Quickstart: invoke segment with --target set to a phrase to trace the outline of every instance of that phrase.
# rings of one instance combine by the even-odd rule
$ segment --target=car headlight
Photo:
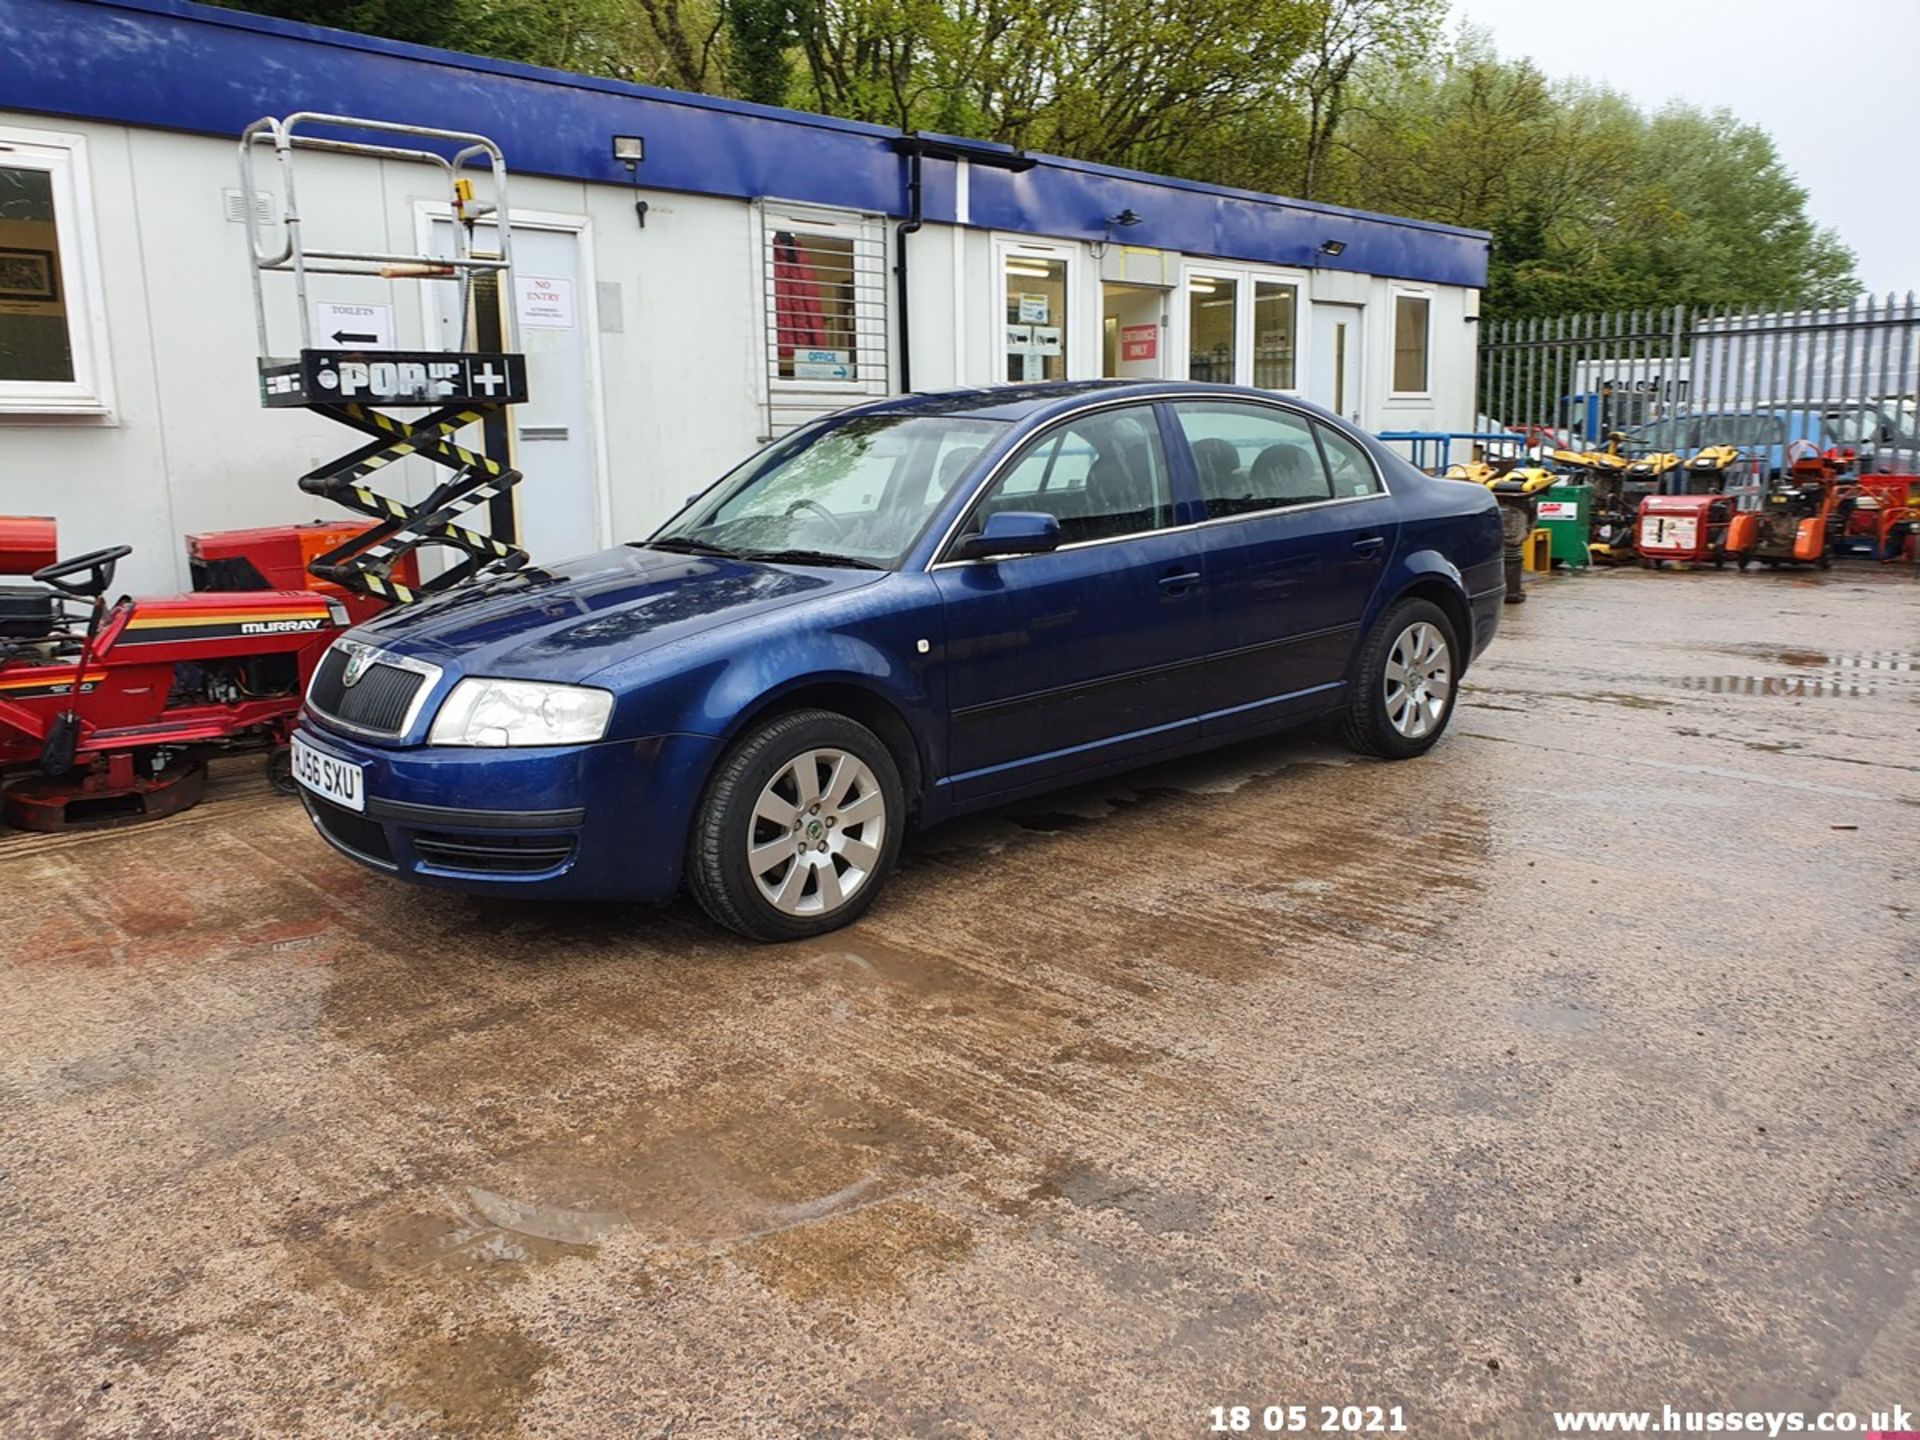
[[[615,697],[608,691],[587,687],[503,679],[469,678],[459,681],[439,709],[427,739],[430,745],[490,747],[533,746],[591,743],[604,737]]]

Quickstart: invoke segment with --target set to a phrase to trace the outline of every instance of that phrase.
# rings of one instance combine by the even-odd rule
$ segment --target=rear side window
[[[1059,520],[1063,544],[1110,538],[1164,528],[1171,523],[1172,507],[1168,474],[1155,417],[1150,407],[1129,407],[1094,414],[1065,423],[1041,435],[1001,475],[973,511],[957,539],[979,532],[986,515],[1006,511],[1051,513]]]
[[[1180,429],[1191,451],[1208,518],[1219,518],[1329,500],[1334,494],[1310,421],[1302,415],[1277,409],[1227,401],[1189,401],[1174,405]]]
[[[1315,422],[1314,429],[1319,438],[1322,452],[1330,476],[1332,493],[1336,499],[1373,494],[1380,488],[1377,470],[1360,445],[1349,437],[1327,425]]]

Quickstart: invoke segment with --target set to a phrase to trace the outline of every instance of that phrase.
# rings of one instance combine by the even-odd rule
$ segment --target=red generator
[[[1642,565],[1655,569],[1662,563],[1710,563],[1721,569],[1727,560],[1727,538],[1735,511],[1734,499],[1724,494],[1648,495],[1642,499],[1637,516],[1636,544]]]
[[[0,574],[31,574],[33,585],[0,585],[0,790],[8,823],[40,832],[135,821],[185,810],[200,797],[210,756],[244,750],[270,751],[276,773],[284,764],[286,740],[312,672],[336,633],[381,609],[383,602],[303,577],[308,557],[331,548],[363,528],[354,523],[284,526],[189,538],[195,592],[167,597],[107,599],[117,562],[131,551],[124,544],[56,561],[54,521],[43,518],[0,518]]]

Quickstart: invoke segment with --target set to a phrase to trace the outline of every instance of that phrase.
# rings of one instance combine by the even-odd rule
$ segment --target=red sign
[[[1127,325],[1120,328],[1120,357],[1122,361],[1150,361],[1156,359],[1159,330],[1158,324]]]

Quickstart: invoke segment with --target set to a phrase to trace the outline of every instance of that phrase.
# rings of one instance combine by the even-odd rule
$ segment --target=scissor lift
[[[490,505],[500,530],[511,530],[508,493],[521,477],[506,453],[505,409],[527,398],[525,359],[515,346],[507,175],[501,149],[481,135],[337,115],[302,112],[255,121],[240,138],[240,169],[251,255],[261,403],[268,408],[305,408],[369,436],[369,441],[300,478],[300,488],[372,519],[370,527],[309,562],[312,575],[386,602],[405,603],[489,572],[519,569],[529,557],[513,543],[460,523],[477,506]],[[437,166],[447,183],[454,225],[451,257],[319,248],[306,244],[295,187],[295,155],[304,150]],[[345,275],[454,284],[460,288],[461,344],[457,351],[315,348],[308,276]],[[371,484],[382,469],[407,456],[421,457],[453,472],[417,505],[383,494]],[[291,273],[301,332],[296,356],[277,354],[270,340],[264,275]],[[254,209],[256,155],[270,146],[279,175],[280,233],[272,238]],[[395,575],[404,558],[429,545],[458,552],[444,571],[416,584]],[[453,435],[477,423],[486,437],[478,451],[455,443]],[[475,249],[475,229],[484,219],[494,226],[494,249]],[[387,412],[392,408],[430,411],[414,421]],[[396,136],[393,145],[346,137],[369,134]]]

